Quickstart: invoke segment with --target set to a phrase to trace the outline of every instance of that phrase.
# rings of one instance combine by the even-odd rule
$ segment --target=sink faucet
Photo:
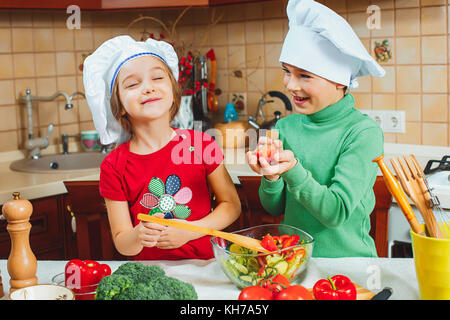
[[[48,146],[49,142],[49,138],[53,130],[53,122],[48,126],[47,135],[45,138],[35,138],[33,130],[32,105],[32,101],[52,101],[61,95],[65,97],[66,101],[65,110],[73,108],[72,102],[73,97],[78,94],[84,96],[84,94],[80,92],[75,92],[70,96],[66,93],[62,91],[57,91],[51,96],[44,97],[40,96],[32,96],[30,88],[26,88],[26,95],[20,97],[20,100],[26,102],[27,114],[28,139],[25,143],[25,148],[30,151],[30,157],[33,159],[37,159],[41,157],[40,149],[44,149]]]
[[[260,129],[260,125],[258,125],[258,115],[260,116],[263,122],[265,122],[265,118],[262,111],[262,106],[267,103],[274,102],[273,100],[266,100],[267,93],[265,94],[263,94],[258,103],[257,109],[255,115],[253,116],[249,116],[248,123],[253,127],[256,129]]]

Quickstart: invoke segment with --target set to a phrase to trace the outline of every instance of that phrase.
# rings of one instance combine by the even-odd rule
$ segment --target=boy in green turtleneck
[[[311,0],[290,0],[288,6],[290,28],[284,43],[280,58],[284,72],[283,83],[293,99],[295,113],[278,121],[276,127],[279,132],[279,139],[260,138],[259,145],[272,144],[279,150],[270,163],[263,157],[257,157],[257,151],[247,152],[247,160],[252,170],[263,175],[259,192],[262,205],[272,215],[285,215],[282,223],[295,226],[311,234],[315,240],[313,256],[322,257],[377,256],[374,240],[369,236],[370,216],[375,204],[373,188],[379,167],[372,160],[383,153],[383,132],[377,123],[354,108],[354,97],[345,90],[356,86],[356,77],[367,74],[382,76],[385,72],[370,56],[346,22],[331,10]],[[352,48],[352,54],[345,50],[345,42]],[[345,39],[338,39],[341,35],[345,35]]]

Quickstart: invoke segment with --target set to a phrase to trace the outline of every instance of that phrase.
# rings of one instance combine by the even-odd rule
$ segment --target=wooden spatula
[[[176,228],[190,231],[203,234],[208,235],[216,236],[237,244],[243,247],[261,252],[270,252],[261,246],[261,241],[256,239],[241,235],[232,233],[223,232],[218,230],[196,226],[176,220],[160,218],[146,214],[138,214],[137,218],[142,221],[146,221],[155,223]]]

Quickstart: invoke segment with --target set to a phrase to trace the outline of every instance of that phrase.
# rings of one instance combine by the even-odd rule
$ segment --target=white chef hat
[[[385,75],[385,71],[372,57],[367,51],[356,34],[346,20],[330,9],[312,0],[289,0],[287,7],[287,13],[289,21],[289,30],[285,38],[279,61],[289,64],[350,88],[358,87],[357,77],[367,75],[377,76],[381,77]]]
[[[178,68],[178,57],[172,45],[166,42],[155,40],[150,38],[145,41],[136,41],[129,36],[123,35],[107,40],[90,55],[84,60],[83,75],[83,79],[85,90],[85,95],[93,117],[94,124],[100,136],[101,143],[105,145],[113,143],[122,143],[128,139],[127,133],[123,131],[120,125],[114,117],[111,111],[110,100],[115,80],[121,67],[129,60],[147,55],[153,56],[158,58],[168,66],[172,72],[175,79],[178,80],[179,69]]]

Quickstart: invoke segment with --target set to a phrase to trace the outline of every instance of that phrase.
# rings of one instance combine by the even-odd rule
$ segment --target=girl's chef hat
[[[166,42],[149,39],[145,41],[136,41],[129,36],[126,35],[113,38],[105,42],[84,60],[83,79],[85,90],[85,95],[93,116],[94,125],[99,133],[101,143],[105,145],[113,143],[121,143],[127,140],[126,134],[114,117],[111,111],[110,104],[110,100],[115,80],[120,69],[126,62],[138,57],[148,55],[156,57],[166,63],[172,72],[176,80],[178,80],[178,57],[174,50],[173,46]]]
[[[289,0],[287,7],[287,13],[289,20],[289,30],[284,41],[279,61],[295,66],[334,82],[353,88],[358,86],[356,78],[363,75],[384,76],[385,71],[369,54],[347,21],[330,9],[312,0]]]

